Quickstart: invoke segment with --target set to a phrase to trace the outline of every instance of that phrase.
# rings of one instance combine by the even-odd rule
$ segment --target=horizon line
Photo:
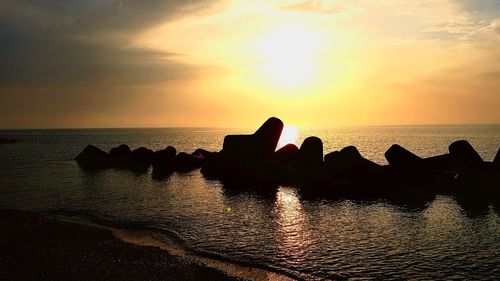
[[[37,127],[15,128],[0,128],[0,130],[63,130],[86,129],[155,129],[184,129],[188,128],[211,129],[238,129],[257,128],[259,127],[241,126],[242,127],[234,126],[145,126],[143,127]],[[385,124],[353,125],[346,125],[324,126],[302,126],[290,124],[290,126],[294,126],[299,128],[320,129],[326,129],[348,127],[413,127],[434,126],[438,127],[447,126],[493,126],[500,125],[500,123],[438,123],[434,124]]]

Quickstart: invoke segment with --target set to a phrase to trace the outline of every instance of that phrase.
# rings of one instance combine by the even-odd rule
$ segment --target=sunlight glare
[[[294,126],[290,125],[285,125],[283,129],[282,133],[278,142],[278,148],[280,148],[284,146],[289,143],[296,144],[297,141],[299,136],[298,128]]]
[[[313,78],[317,71],[316,54],[321,44],[319,35],[311,28],[307,28],[304,26],[282,26],[271,31],[258,40],[257,47],[259,53],[262,59],[262,64],[259,70],[266,76],[277,86],[285,88],[296,88],[302,86]]]

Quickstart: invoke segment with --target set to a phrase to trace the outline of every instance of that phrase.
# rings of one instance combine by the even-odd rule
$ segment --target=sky
[[[0,128],[157,127],[255,127],[271,116],[279,117],[287,124],[299,126],[330,127],[349,125],[383,125],[500,123],[500,0],[433,0],[271,1],[99,0],[0,0]]]

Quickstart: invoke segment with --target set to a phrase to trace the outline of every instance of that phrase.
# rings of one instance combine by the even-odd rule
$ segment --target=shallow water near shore
[[[235,261],[265,267],[306,279],[347,279],[351,278],[378,279],[433,279],[494,280],[500,278],[500,216],[493,206],[471,210],[463,207],[451,197],[439,195],[433,201],[410,204],[397,204],[383,200],[361,201],[302,198],[294,187],[281,186],[264,194],[247,191],[234,191],[223,186],[220,182],[204,179],[199,170],[183,174],[175,173],[163,181],[153,180],[151,174],[136,174],[130,171],[112,170],[90,173],[82,171],[72,159],[89,143],[106,150],[123,143],[129,144],[132,149],[142,146],[157,150],[172,144],[179,151],[193,152],[197,147],[215,151],[221,150],[224,135],[235,133],[250,133],[251,129],[171,128],[164,129],[1,130],[0,136],[18,139],[18,143],[0,146],[0,207],[47,211],[63,211],[93,215],[118,224],[167,230],[174,234],[188,247],[196,251]],[[298,146],[306,136],[317,135],[323,140],[325,153],[355,144],[365,157],[381,164],[385,163],[383,154],[391,144],[398,143],[423,157],[445,153],[451,141],[467,139],[485,160],[492,161],[500,143],[500,125],[482,126],[346,127],[342,128],[299,130]]]

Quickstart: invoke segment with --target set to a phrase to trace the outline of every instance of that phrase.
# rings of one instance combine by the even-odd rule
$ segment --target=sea
[[[419,204],[396,203],[384,200],[363,200],[304,198],[296,187],[280,186],[269,192],[256,192],[249,189],[237,190],[225,187],[220,181],[205,179],[199,170],[186,173],[174,173],[169,177],[161,180],[153,179],[151,172],[140,174],[125,170],[83,171],[74,160],[87,144],[93,144],[107,151],[121,144],[127,144],[133,149],[143,146],[155,150],[171,145],[182,151],[192,153],[197,147],[218,152],[222,147],[224,136],[229,134],[252,133],[256,128],[119,128],[115,129],[46,129],[0,130],[0,137],[15,138],[17,143],[0,145],[0,208],[7,208],[79,214],[94,217],[118,226],[151,229],[169,233],[190,249],[198,253],[237,263],[263,268],[307,280],[500,280],[500,218],[497,206],[486,206],[478,210],[470,210],[461,206],[452,196],[437,195],[433,200]],[[450,142],[462,139],[468,140],[485,160],[492,161],[500,146],[500,125],[446,125],[440,126],[377,126],[321,128],[296,128],[288,131],[287,140],[300,145],[306,136],[319,136],[323,141],[325,154],[354,144],[364,157],[381,164],[387,164],[383,154],[391,145],[397,143],[418,155],[424,157],[447,153]]]

